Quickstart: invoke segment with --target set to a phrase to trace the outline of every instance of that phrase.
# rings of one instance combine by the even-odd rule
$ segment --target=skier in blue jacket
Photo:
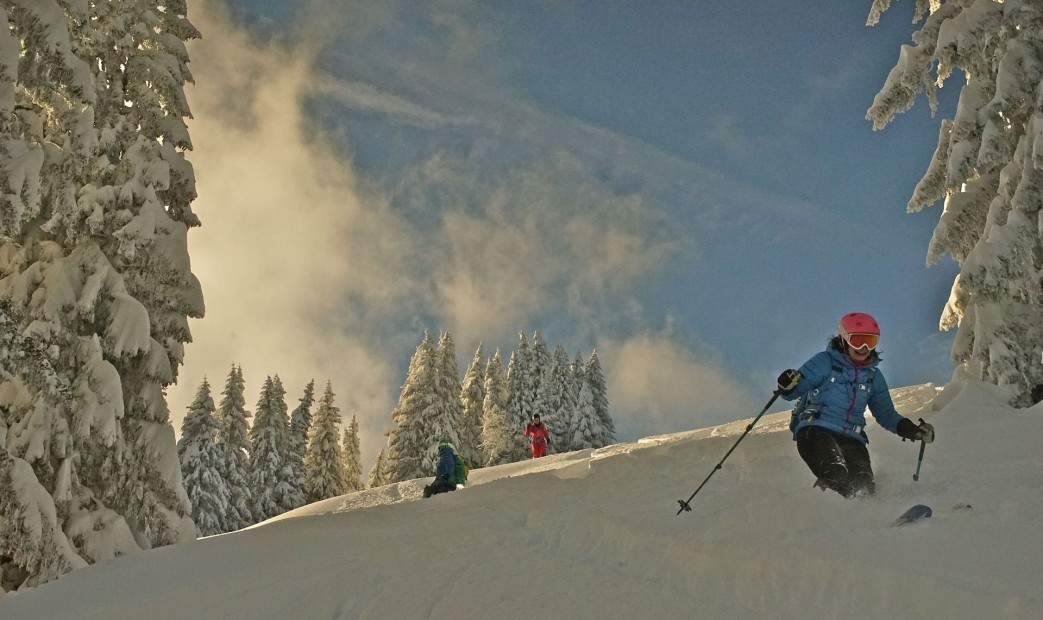
[[[884,376],[877,367],[881,358],[876,350],[880,335],[879,326],[873,317],[864,313],[850,313],[841,318],[836,335],[830,340],[826,350],[815,355],[797,370],[789,369],[780,374],[778,381],[781,398],[798,401],[793,410],[790,427],[800,455],[817,479],[815,487],[833,490],[848,498],[874,494],[875,486],[867,444],[864,410],[868,408],[880,426],[906,439],[928,443],[934,441],[934,429],[929,423],[917,425],[895,411]]]

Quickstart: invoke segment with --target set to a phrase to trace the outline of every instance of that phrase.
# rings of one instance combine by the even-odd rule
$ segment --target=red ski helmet
[[[880,335],[879,325],[873,317],[868,314],[855,312],[844,315],[840,320],[836,334],[841,337],[843,341],[857,349],[862,348],[875,349]]]

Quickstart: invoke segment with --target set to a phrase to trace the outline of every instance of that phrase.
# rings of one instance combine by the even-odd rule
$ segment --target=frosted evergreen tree
[[[912,45],[903,45],[898,60],[866,115],[881,130],[899,113],[911,108],[919,92],[925,92],[932,112],[937,110],[936,90],[959,68],[965,76],[954,118],[941,121],[937,147],[925,173],[909,200],[908,210],[913,213],[944,199],[944,208],[926,254],[929,266],[948,253],[961,267],[940,320],[941,329],[957,328],[951,358],[981,380],[1013,387],[1012,405],[1027,406],[1039,397],[1032,392],[1043,388],[1043,366],[1039,360],[1039,342],[1043,341],[1043,291],[1039,276],[1043,260],[1043,228],[1039,224],[1043,202],[1043,121],[1039,94],[1043,89],[1043,7],[1037,2],[996,2],[984,0],[950,2],[918,0],[915,21],[925,20]],[[873,26],[891,1],[874,0],[868,22]]]
[[[579,406],[579,402],[580,392],[586,381],[586,363],[578,350],[571,364],[569,372],[571,380],[571,399],[574,404],[573,412],[570,418],[568,430],[568,450],[579,449],[572,444],[572,438],[577,430],[576,425],[576,411]]]
[[[570,429],[573,428],[573,416],[576,406],[575,389],[572,382],[571,364],[563,346],[558,345],[553,353],[544,386],[546,410],[546,416],[541,416],[546,425],[551,436],[550,442],[555,452],[564,452],[572,450]]]
[[[217,442],[218,424],[214,414],[216,410],[208,381],[204,378],[194,398],[182,423],[181,436],[177,446],[185,488],[191,502],[193,519],[201,536],[218,534],[226,531],[225,519],[229,509],[229,491],[221,471],[225,455]]]
[[[223,476],[229,491],[229,505],[225,520],[226,531],[233,531],[249,526],[256,522],[253,516],[253,499],[249,478],[249,460],[250,448],[248,419],[252,414],[245,409],[245,383],[241,367],[233,364],[227,378],[217,412],[218,432],[218,442],[224,455]]]
[[[450,333],[442,331],[436,351],[434,394],[433,405],[421,419],[422,437],[427,436],[427,445],[421,461],[421,469],[431,475],[435,470],[439,456],[437,446],[440,439],[447,439],[457,448],[462,445],[460,431],[463,426],[463,415],[460,397],[462,391],[455,345]]]
[[[554,387],[549,378],[549,374],[551,370],[552,357],[539,331],[534,331],[532,345],[530,349],[529,366],[532,394],[532,413],[540,415],[544,423],[548,423],[552,413],[551,401],[554,397],[553,392]]]
[[[334,404],[334,395],[331,383],[327,382],[325,389],[314,416],[309,434],[309,442],[305,460],[306,475],[305,486],[309,503],[342,495],[348,490],[344,475],[344,466],[339,441],[340,410]]]
[[[279,417],[281,421],[279,426],[284,432],[281,449],[283,464],[281,475],[282,483],[278,490],[277,496],[281,512],[285,512],[306,504],[303,482],[296,477],[297,471],[293,466],[293,460],[291,453],[290,419],[285,398],[285,389],[279,377],[276,374],[273,378],[274,393],[276,397],[272,405],[277,407]]]
[[[508,388],[500,351],[498,348],[487,365],[485,376],[485,397],[482,410],[482,438],[481,442],[484,464],[488,466],[513,462],[515,454],[516,430],[510,423],[507,413]]]
[[[615,443],[615,426],[609,412],[609,405],[607,395],[607,387],[596,350],[591,353],[587,361],[584,372],[584,379],[591,392],[593,406],[597,416],[599,435],[594,447],[602,447]]]
[[[89,20],[74,22],[82,29],[76,51],[89,61],[95,86],[92,130],[79,126],[76,132],[91,135],[91,165],[83,170],[90,176],[72,201],[68,195],[58,196],[43,228],[67,249],[96,247],[123,282],[126,294],[146,312],[133,319],[143,335],[137,340],[123,336],[107,357],[120,374],[124,405],[123,427],[127,466],[120,479],[119,511],[132,516],[131,525],[141,544],[155,546],[185,540],[185,515],[189,508],[176,463],[176,449],[164,392],[176,379],[190,333],[187,318],[203,316],[202,290],[189,265],[187,230],[200,224],[190,206],[196,195],[194,173],[184,154],[192,146],[184,120],[190,113],[182,87],[190,77],[185,40],[200,36],[187,20],[185,4],[144,0],[132,3],[67,3],[88,8]],[[96,324],[105,324],[105,318],[96,316]]]
[[[304,462],[308,441],[308,437],[311,421],[311,410],[314,400],[314,379],[306,385],[298,405],[290,415],[288,458],[292,473],[289,479],[292,489],[289,499],[294,500],[287,508],[291,510],[301,506],[306,502],[305,480],[306,476]]]
[[[481,447],[482,440],[483,410],[485,398],[485,377],[488,364],[484,357],[481,344],[479,345],[466,372],[461,388],[460,399],[462,407],[462,412],[460,432],[460,443],[456,446],[458,452],[470,466],[476,468],[484,464],[484,458]]]
[[[353,492],[363,490],[360,440],[357,416],[353,415],[350,423],[343,433],[342,442],[342,457],[344,476],[345,492]]]
[[[367,488],[376,488],[388,484],[389,479],[385,449],[381,449],[377,456],[374,464],[370,471],[367,483]]]
[[[183,119],[189,114],[182,89],[188,73],[184,40],[198,36],[181,5],[143,1],[138,3],[24,2],[4,12],[8,27],[0,30],[0,226],[0,299],[9,300],[8,313],[17,331],[35,342],[70,393],[66,409],[36,412],[8,428],[6,449],[29,465],[39,487],[58,494],[63,527],[83,560],[91,562],[196,537],[163,389],[175,382],[189,335],[186,318],[203,316],[202,294],[187,259],[187,231],[199,223],[189,207],[195,196],[193,173],[183,154],[191,146]],[[16,455],[23,447],[47,445],[52,454]],[[41,577],[26,571],[25,583]]]
[[[572,431],[573,435],[570,440],[570,450],[578,450],[602,447],[603,432],[600,423],[599,417],[594,405],[594,396],[589,382],[584,382],[580,390],[573,419]]]
[[[259,522],[278,515],[287,510],[284,502],[289,489],[286,474],[288,470],[288,424],[285,410],[284,391],[277,377],[268,376],[264,384],[256,408],[254,423],[249,432],[250,450],[249,483],[253,500],[252,509],[254,518]]]
[[[434,416],[436,369],[437,357],[430,333],[426,331],[412,358],[401,391],[397,407],[391,413],[393,426],[388,432],[387,460],[388,482],[397,482],[431,475],[432,470],[424,468],[424,458],[431,446],[431,430],[424,420]]]
[[[527,340],[523,332],[519,332],[519,349],[513,352],[508,363],[507,383],[508,395],[506,404],[507,424],[513,429],[514,439],[511,446],[509,461],[514,462],[530,458],[529,441],[523,433],[533,414],[533,383],[531,369],[531,356]]]
[[[39,467],[54,460],[28,444],[7,441],[13,437],[24,440],[25,433],[10,433],[26,422],[42,417],[57,425],[58,433],[53,433],[52,454],[67,447],[70,434],[60,424],[70,416],[64,405],[72,399],[68,387],[57,375],[46,352],[30,340],[19,335],[4,303],[0,302],[0,525],[0,590],[14,589],[23,585],[32,587],[54,579],[71,570],[88,565],[62,529],[62,523],[69,516],[71,501],[72,463],[64,460],[57,471],[52,466]]]

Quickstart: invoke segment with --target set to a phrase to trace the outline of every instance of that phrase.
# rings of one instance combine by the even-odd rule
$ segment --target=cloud
[[[317,80],[313,85],[313,93],[328,96],[340,103],[364,112],[372,112],[386,115],[392,123],[400,122],[431,129],[452,123],[462,123],[467,121],[452,119],[442,114],[419,106],[408,100],[383,91],[369,84],[358,82],[351,82],[324,77]]]
[[[395,361],[389,359],[374,324],[378,316],[414,304],[415,281],[410,277],[414,233],[379,196],[364,193],[351,168],[310,125],[302,104],[311,91],[313,54],[306,48],[253,40],[205,3],[196,6],[192,18],[205,37],[190,46],[196,85],[186,88],[195,118],[188,123],[195,149],[188,155],[196,170],[198,198],[193,205],[204,225],[189,236],[193,270],[203,284],[207,311],[205,319],[192,322],[193,343],[188,346],[179,384],[169,390],[172,419],[178,429],[189,401],[206,373],[218,397],[231,362],[242,364],[247,381],[247,401],[250,407],[266,375],[278,374],[287,388],[291,409],[309,379],[321,385],[330,379],[346,420],[357,412],[372,451],[383,429],[378,419],[390,412],[389,394],[400,381]]]
[[[598,353],[605,371],[611,410],[632,411],[632,415],[615,419],[619,436],[640,437],[704,427],[753,416],[758,413],[757,406],[747,389],[721,369],[713,359],[699,355],[683,345],[668,330],[659,332],[642,332],[628,338],[599,342]]]

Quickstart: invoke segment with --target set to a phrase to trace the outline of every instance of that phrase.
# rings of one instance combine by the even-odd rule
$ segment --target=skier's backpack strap
[[[791,418],[789,428],[790,432],[795,432],[796,428],[801,421],[812,421],[818,417],[820,411],[816,405],[820,388],[816,387],[798,399],[795,404],[791,414]],[[844,368],[835,361],[831,361],[831,372],[828,382],[836,382],[838,378],[843,375]]]

